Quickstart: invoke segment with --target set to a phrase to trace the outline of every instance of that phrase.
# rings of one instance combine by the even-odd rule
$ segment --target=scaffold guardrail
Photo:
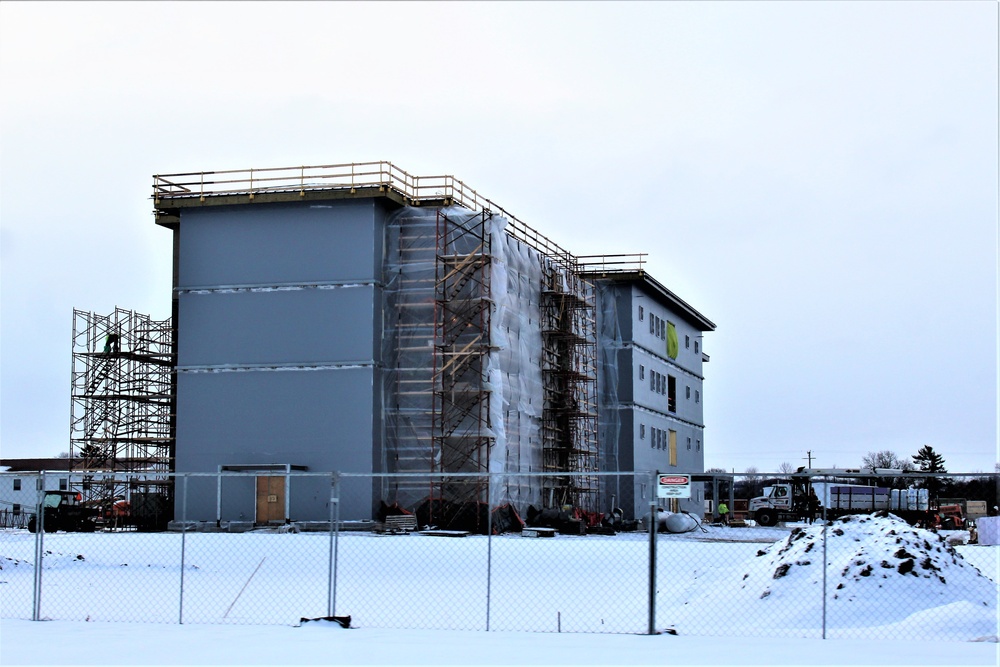
[[[250,200],[260,193],[298,193],[304,196],[307,191],[347,190],[352,192],[364,188],[390,189],[398,193],[408,204],[419,205],[423,202],[443,200],[476,211],[486,210],[501,215],[509,221],[507,230],[513,237],[525,242],[572,270],[576,270],[577,257],[462,181],[450,175],[415,176],[386,161],[288,167],[237,169],[153,175],[153,199],[158,208],[164,200],[198,198],[202,201],[209,197],[245,195]]]

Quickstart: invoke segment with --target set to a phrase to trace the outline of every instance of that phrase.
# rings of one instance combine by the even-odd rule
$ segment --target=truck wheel
[[[756,512],[755,519],[759,525],[767,527],[772,527],[777,525],[778,521],[778,515],[775,510],[763,509]]]
[[[35,533],[37,530],[37,522],[34,517],[29,519],[27,527],[30,533]]]

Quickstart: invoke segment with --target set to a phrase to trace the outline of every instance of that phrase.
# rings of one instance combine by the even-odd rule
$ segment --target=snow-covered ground
[[[644,534],[527,539],[516,536],[460,538],[342,534],[337,543],[337,614],[352,616],[352,630],[327,623],[299,623],[299,618],[326,616],[331,540],[317,534],[189,534],[184,541],[185,569],[180,568],[181,537],[174,534],[47,534],[41,615],[54,620],[34,624],[30,619],[34,536],[20,530],[0,533],[1,664],[533,664],[997,664],[999,547],[950,546],[937,535],[884,517],[837,522],[829,528],[824,573],[821,528],[723,529],[658,537],[656,629],[678,633],[642,637],[648,626],[648,539]],[[824,606],[828,641],[822,639]]]
[[[3,619],[0,624],[0,663],[7,667],[18,665],[276,665],[322,664],[336,665],[892,665],[915,667],[921,665],[998,665],[997,644],[964,642],[747,638],[533,633],[426,630],[394,630],[374,628],[344,630],[337,626],[229,626],[70,622],[66,621],[38,622]]]

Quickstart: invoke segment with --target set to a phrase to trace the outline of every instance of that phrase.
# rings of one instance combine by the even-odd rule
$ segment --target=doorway
[[[286,478],[282,476],[269,476],[261,475],[256,477],[256,514],[255,523],[260,524],[275,522],[285,523],[285,484]]]

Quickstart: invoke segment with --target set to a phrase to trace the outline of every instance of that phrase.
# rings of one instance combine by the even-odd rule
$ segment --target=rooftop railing
[[[303,196],[309,191],[346,190],[353,192],[362,188],[390,189],[398,193],[409,205],[419,205],[423,202],[444,200],[474,211],[484,210],[500,214],[509,221],[507,231],[515,238],[528,244],[572,270],[577,270],[577,257],[462,181],[450,175],[415,176],[386,161],[342,164],[194,172],[173,174],[153,175],[153,198],[158,207],[164,200],[198,198],[203,202],[207,197],[245,195],[252,201],[256,195],[264,193],[298,193]]]

